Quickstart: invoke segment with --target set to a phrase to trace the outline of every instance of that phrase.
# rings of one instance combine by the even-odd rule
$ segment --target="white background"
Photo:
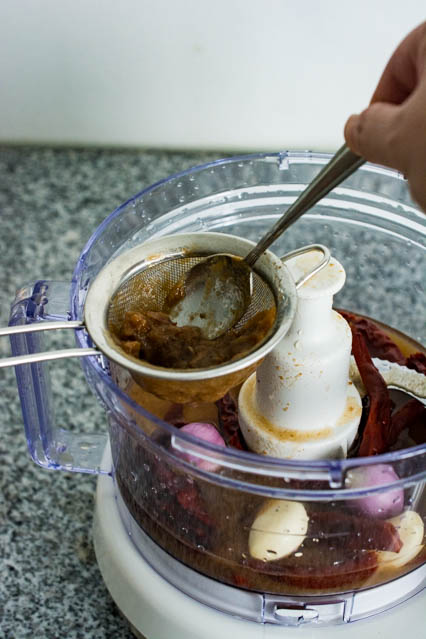
[[[146,147],[241,150],[299,148],[331,150],[341,144],[343,125],[348,115],[365,107],[389,55],[402,37],[426,17],[425,0],[49,0],[0,0],[0,142],[20,142],[119,145]]]

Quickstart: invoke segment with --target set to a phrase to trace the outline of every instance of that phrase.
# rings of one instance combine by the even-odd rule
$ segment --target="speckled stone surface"
[[[59,637],[101,639],[130,639],[133,635],[105,588],[94,555],[91,534],[96,478],[89,475],[47,471],[35,465],[28,455],[13,369],[0,370],[0,404],[1,426],[0,451],[0,639],[55,639]],[[69,281],[76,261],[88,238],[103,219],[121,203],[145,187],[173,173],[218,157],[218,153],[169,153],[157,151],[42,149],[34,148],[0,148],[0,273],[2,285],[0,291],[0,326],[7,325],[10,304],[19,285],[41,278]],[[106,429],[104,413],[90,394],[77,363],[65,362],[55,365],[54,381],[57,393],[57,414],[67,428],[90,431]],[[400,263],[389,247],[382,247],[383,269],[389,271],[403,299],[407,264]],[[418,281],[420,303],[424,304],[424,278],[414,263],[411,277]],[[370,260],[378,254],[370,246],[358,246]],[[8,339],[0,339],[0,357],[9,353]],[[393,304],[386,297],[377,300],[378,311],[383,312],[383,304]],[[297,234],[293,236],[296,245],[301,243]],[[348,236],[345,241],[349,247],[352,240]]]
[[[104,586],[93,551],[91,531],[96,480],[94,476],[44,470],[33,463],[28,454],[13,369],[2,369],[0,373],[1,434],[0,443],[0,637],[10,639],[57,639],[62,636],[71,639],[129,639],[133,636]],[[2,284],[0,292],[0,326],[7,325],[10,304],[18,286],[41,277],[68,281],[80,252],[89,237],[102,220],[121,203],[146,186],[177,171],[219,156],[211,154],[185,154],[154,152],[1,148],[0,153],[0,272]],[[79,366],[64,362],[55,366],[55,382],[61,389],[57,410],[67,426],[72,423],[75,428],[106,429],[103,412],[86,388]],[[3,337],[0,341],[0,355],[9,353],[9,341]]]

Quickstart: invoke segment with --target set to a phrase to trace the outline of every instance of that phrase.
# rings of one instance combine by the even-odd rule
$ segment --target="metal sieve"
[[[102,355],[129,372],[138,385],[161,398],[180,403],[217,400],[231,388],[241,383],[247,378],[287,332],[296,311],[296,289],[328,263],[329,251],[321,245],[310,245],[289,253],[281,259],[269,251],[265,252],[256,263],[253,281],[253,295],[247,311],[239,321],[237,327],[242,327],[259,312],[275,306],[276,314],[273,326],[263,340],[250,352],[237,359],[213,367],[198,369],[173,369],[153,365],[129,355],[118,345],[113,335],[128,311],[164,310],[167,294],[189,268],[205,257],[214,253],[224,253],[244,257],[255,244],[245,239],[220,233],[193,233],[161,237],[138,246],[114,258],[103,267],[90,286],[84,305],[84,321],[48,322],[0,329],[0,335],[63,328],[86,329],[96,348],[90,349],[78,348],[4,359],[0,361],[0,367],[71,357]],[[321,252],[323,256],[314,269],[296,283],[283,262],[288,259],[313,250]]]
[[[180,282],[187,271],[204,259],[207,255],[195,255],[166,257],[147,268],[143,268],[124,282],[112,297],[107,316],[107,327],[112,334],[116,328],[122,324],[125,314],[132,311],[164,311],[167,307],[168,293]],[[276,306],[273,292],[267,283],[258,274],[254,272],[252,294],[250,303],[245,313],[233,328],[240,329],[259,312]]]

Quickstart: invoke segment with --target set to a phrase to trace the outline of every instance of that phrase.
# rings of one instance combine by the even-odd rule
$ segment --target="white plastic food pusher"
[[[333,296],[343,287],[346,275],[342,265],[332,257],[328,265],[298,289],[298,300],[295,318],[288,333],[267,356],[256,372],[248,378],[242,387],[239,396],[239,421],[247,446],[256,453],[286,458],[305,459],[340,458],[345,456],[356,435],[362,411],[361,397],[349,378],[349,369],[352,338],[349,326],[345,319],[332,309]],[[303,274],[317,257],[314,252],[287,261],[287,266],[295,280]]]

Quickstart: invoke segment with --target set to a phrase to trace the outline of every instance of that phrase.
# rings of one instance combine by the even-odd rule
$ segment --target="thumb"
[[[360,114],[351,116],[346,123],[344,131],[345,140],[350,149],[355,153],[374,163],[381,164],[404,172],[404,141],[399,139],[399,123],[402,106],[387,103],[375,102]]]

